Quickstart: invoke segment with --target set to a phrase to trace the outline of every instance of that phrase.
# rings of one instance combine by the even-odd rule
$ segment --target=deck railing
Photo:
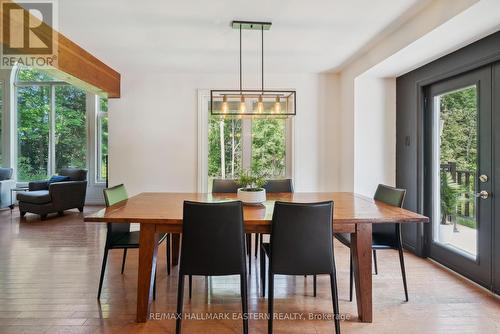
[[[464,217],[475,217],[475,198],[470,195],[476,192],[475,171],[457,170],[457,166],[456,162],[449,162],[441,165],[441,172],[449,172],[454,182],[455,182],[462,187],[463,191],[460,198],[462,198],[457,206],[457,214]]]

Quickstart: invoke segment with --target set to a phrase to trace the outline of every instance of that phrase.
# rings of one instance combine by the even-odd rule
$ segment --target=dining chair
[[[398,250],[401,270],[405,295],[405,300],[408,301],[408,294],[406,276],[401,235],[401,223],[383,223],[381,224],[372,224],[372,249],[375,273],[378,274],[377,253],[376,255],[376,250],[394,249]],[[381,184],[379,184],[375,193],[374,198],[377,201],[397,207],[402,207],[404,202],[406,191],[405,189],[400,189]],[[345,245],[351,248],[351,233],[336,233],[335,238]],[[352,252],[351,250],[350,261],[350,283],[349,298],[351,302],[353,298],[353,275]]]
[[[292,179],[275,179],[271,180],[267,180],[263,187],[266,191],[266,193],[281,193],[286,192],[290,193],[294,191],[293,188],[293,184]],[[257,258],[258,251],[259,249],[259,245],[262,241],[263,235],[260,233],[256,234],[255,243],[255,258]]]
[[[330,278],[335,328],[336,333],[340,333],[340,324],[335,263],[334,258],[332,225],[333,217],[333,201],[314,203],[289,203],[276,201],[274,208],[271,230],[271,238],[270,243],[261,243],[261,270],[265,272],[265,254],[269,257],[268,280],[268,333],[272,333],[273,329],[274,305],[274,275],[309,275],[328,274]],[[265,290],[265,275],[262,280],[262,289]]]
[[[248,311],[246,267],[245,258],[245,241],[242,203],[238,201],[218,203],[202,203],[185,201],[183,211],[183,228],[179,272],[177,308],[176,333],[181,334],[185,275],[219,276],[232,275],[240,275],[242,311],[245,316]],[[243,316],[243,332],[248,334],[248,320]]]
[[[237,193],[237,191],[239,187],[236,183],[236,181],[232,179],[213,179],[212,186],[212,193]]]
[[[107,231],[106,240],[98,290],[98,300],[100,298],[107,260],[109,250],[114,249],[123,249],[123,254],[121,270],[121,274],[123,274],[127,255],[127,250],[131,248],[139,248],[139,243],[140,231],[130,231],[130,223],[107,223]],[[128,195],[124,185],[120,184],[111,188],[104,189],[104,195],[106,207],[107,207],[128,199]],[[159,244],[164,240],[166,240],[167,272],[170,276],[170,234],[160,234]],[[154,292],[153,296],[156,296],[156,276],[153,288]]]
[[[239,187],[234,179],[213,179],[212,186],[212,193],[236,193]],[[251,248],[252,238],[253,234],[249,233],[250,234],[246,234],[246,248],[249,259],[248,260],[248,270],[250,276],[252,271],[251,258]],[[255,238],[257,244],[257,235]],[[191,278],[190,281],[191,283]]]

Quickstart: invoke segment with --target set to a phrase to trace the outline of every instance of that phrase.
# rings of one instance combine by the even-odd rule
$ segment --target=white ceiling
[[[336,68],[351,58],[401,16],[418,10],[423,0],[293,0],[287,1],[255,0],[251,1],[231,0],[84,0],[59,0],[59,25],[58,30],[106,63],[121,72],[137,70],[149,71],[199,73],[210,72],[224,73],[238,71],[238,32],[229,27],[232,19],[272,21],[273,25],[270,31],[265,33],[265,60],[266,72],[283,73],[319,72],[328,71]],[[244,71],[257,71],[260,67],[260,31],[243,31]]]

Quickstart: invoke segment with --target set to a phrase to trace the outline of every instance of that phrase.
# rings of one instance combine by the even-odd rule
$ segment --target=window
[[[232,118],[221,116],[212,116],[207,106],[208,120],[208,157],[207,162],[208,168],[208,190],[210,190],[213,178],[235,178],[239,176],[242,170],[249,170],[253,173],[268,178],[278,178],[291,177],[291,147],[290,143],[291,129],[291,119],[281,118],[248,117]]]
[[[15,86],[17,99],[17,178],[20,182],[46,178],[60,171],[61,168],[70,167],[85,168],[87,164],[87,134],[86,111],[86,93],[79,89],[67,83],[55,80],[43,72],[29,68],[18,68]]]
[[[97,147],[97,173],[96,177],[98,182],[106,182],[107,176],[107,168],[108,146],[108,100],[100,97],[99,102],[99,110],[97,114],[97,141],[96,139]]]

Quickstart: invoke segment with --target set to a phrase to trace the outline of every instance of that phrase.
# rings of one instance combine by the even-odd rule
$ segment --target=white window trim
[[[208,124],[209,112],[208,107],[210,99],[210,90],[206,89],[198,89],[198,134],[197,163],[198,167],[197,180],[197,191],[205,194],[208,190]],[[294,138],[295,126],[294,117],[287,118],[286,131],[286,173],[285,177],[294,180],[294,167],[295,147]]]

